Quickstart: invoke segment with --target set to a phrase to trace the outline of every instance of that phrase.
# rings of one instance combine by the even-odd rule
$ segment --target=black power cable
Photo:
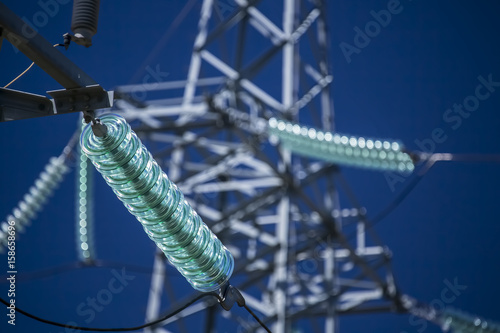
[[[381,221],[399,206],[410,193],[414,190],[416,186],[422,179],[425,175],[431,168],[435,164],[436,160],[432,159],[428,159],[425,165],[419,171],[417,174],[405,188],[381,211],[373,218],[370,221],[372,227]]]
[[[428,155],[420,153],[419,160],[426,163],[423,166],[407,186],[381,211],[373,218],[370,221],[372,227],[381,221],[396,209],[413,190],[426,174],[434,165],[437,162],[467,162],[500,163],[500,154],[462,154],[440,153],[436,153]]]
[[[368,229],[372,228],[377,224],[382,221],[396,209],[407,197],[415,188],[427,173],[435,164],[437,162],[471,162],[494,163],[500,163],[500,154],[464,154],[438,153],[428,154],[420,152],[414,152],[413,154],[417,157],[417,161],[421,161],[424,165],[421,168],[411,180],[388,205],[379,212],[372,218],[365,221],[370,223]],[[355,237],[357,233],[355,232],[348,235],[348,239]]]
[[[255,319],[268,333],[272,333],[268,327],[264,324],[252,310],[246,305],[246,304],[242,306],[255,318]]]
[[[203,298],[211,296],[217,298],[219,302],[223,302],[221,296],[214,292],[210,293],[204,293],[195,297],[182,306],[175,310],[160,318],[148,323],[139,326],[123,328],[96,328],[82,327],[65,324],[41,318],[21,309],[16,306],[16,311],[28,317],[40,322],[51,325],[75,330],[105,332],[112,332],[135,331],[158,324],[176,315],[184,310],[194,303]],[[258,317],[245,303],[243,306],[267,332],[272,333],[270,330]],[[7,306],[11,305],[2,298],[0,298],[0,302]]]
[[[161,322],[174,316],[182,311],[194,303],[203,298],[210,296],[215,297],[221,300],[220,296],[215,293],[205,293],[201,294],[189,301],[181,307],[164,316],[163,317],[148,323],[139,326],[124,328],[96,328],[82,327],[64,324],[49,320],[47,320],[31,314],[17,307],[16,306],[16,311],[24,315],[37,321],[55,326],[77,330],[87,331],[108,332],[134,331],[161,323]],[[0,302],[7,306],[11,305],[8,302],[1,298],[0,297]]]

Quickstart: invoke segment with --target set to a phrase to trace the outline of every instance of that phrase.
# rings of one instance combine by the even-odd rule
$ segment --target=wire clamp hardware
[[[99,118],[95,118],[91,120],[91,128],[94,135],[98,137],[102,138],[106,136],[108,132],[106,125],[102,124]]]
[[[235,302],[241,307],[245,306],[245,300],[239,290],[232,286],[228,284],[221,288],[221,294],[222,300],[220,300],[220,304],[224,310],[229,311],[233,306]]]
[[[102,124],[101,120],[95,116],[95,111],[93,110],[84,110],[83,112],[82,110],[84,122],[88,124],[91,123],[91,128],[94,135],[101,138],[106,136],[108,132],[106,125]]]

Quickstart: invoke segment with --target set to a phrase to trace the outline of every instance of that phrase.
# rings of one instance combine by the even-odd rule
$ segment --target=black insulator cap
[[[100,0],[74,0],[72,17],[71,30],[73,31],[74,35],[73,41],[81,45],[88,47],[92,45],[92,38],[97,32],[99,10]]]

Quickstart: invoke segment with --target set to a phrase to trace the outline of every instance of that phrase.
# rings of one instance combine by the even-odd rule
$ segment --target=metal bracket
[[[111,107],[113,103],[113,92],[107,92],[101,87],[89,76],[55,48],[33,28],[13,12],[4,4],[0,1],[0,45],[4,38],[22,52],[42,69],[63,86],[67,90],[60,90],[48,92],[54,99],[53,104],[49,106],[50,100],[46,97],[2,88],[0,92],[0,121],[23,119],[72,112],[93,110]],[[68,37],[65,35],[65,48],[69,42]]]
[[[98,85],[92,85],[87,87],[50,91],[46,92],[54,99],[54,106],[58,113],[68,113],[78,111],[82,111],[99,109],[111,107],[113,103],[113,92],[108,92]]]
[[[81,69],[56,49],[32,27],[13,12],[4,4],[0,1],[0,26],[3,30],[2,35],[19,50],[38,65],[42,69],[58,82],[65,88],[69,89],[89,86],[97,83]]]
[[[228,284],[221,290],[222,294],[222,300],[220,303],[223,309],[227,311],[229,311],[233,306],[235,302],[242,308],[245,304],[245,300],[239,290]]]
[[[23,119],[26,119],[51,115],[55,114],[52,102],[51,100],[44,96],[24,92],[5,88],[0,88],[0,122]]]
[[[98,85],[88,86],[89,87],[60,90],[48,92],[54,99],[54,101],[44,96],[24,92],[5,88],[0,88],[0,122],[40,117],[52,115],[83,111],[92,111],[98,109],[111,107],[113,104],[113,91],[108,92]]]

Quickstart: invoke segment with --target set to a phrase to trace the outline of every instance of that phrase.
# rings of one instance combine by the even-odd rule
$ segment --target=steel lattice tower
[[[81,123],[59,156],[52,158],[28,192],[0,225],[0,253],[6,246],[13,253],[13,227],[21,232],[39,212],[72,164],[76,161],[76,239],[79,261],[47,270],[52,274],[85,267],[116,267],[119,263],[100,261],[94,254],[93,229],[92,161],[131,213],[147,224],[146,231],[160,248],[155,257],[144,326],[128,328],[85,328],[47,320],[18,309],[20,313],[46,324],[84,330],[133,330],[145,326],[147,332],[167,332],[165,325],[176,321],[184,332],[183,318],[206,309],[205,333],[218,330],[218,302],[225,311],[221,315],[241,322],[238,331],[262,331],[265,327],[259,317],[276,332],[296,332],[296,328],[322,332],[338,332],[340,315],[400,311],[436,324],[444,331],[463,332],[500,332],[499,324],[445,306],[444,289],[441,294],[441,309],[435,308],[436,299],[427,304],[400,293],[395,284],[390,265],[391,252],[376,239],[365,213],[336,164],[411,172],[419,162],[426,162],[397,198],[372,221],[377,223],[396,207],[437,161],[466,161],[499,162],[499,155],[409,152],[400,143],[340,135],[335,131],[331,90],[333,79],[328,62],[328,36],[325,22],[326,0],[247,1],[243,0],[204,0],[195,43],[186,80],[117,87],[115,92],[107,91],[68,58],[55,50],[56,45],[68,48],[70,41],[89,47],[97,28],[99,0],[74,1],[79,15],[73,15],[72,29],[76,35],[63,34],[63,44],[51,44],[33,28],[32,37],[26,39],[26,23],[0,1],[0,39],[4,38],[34,61],[29,67],[0,90],[0,122],[82,111],[84,122],[92,124],[80,131]],[[163,252],[176,264],[185,264],[183,275],[197,278],[206,288],[193,287],[204,292],[219,288],[220,296],[211,293],[194,296],[183,302],[176,302],[170,278],[168,264]],[[52,98],[7,88],[26,73],[35,63],[65,88],[47,92]],[[104,109],[124,115],[172,181],[177,183],[192,207],[182,201],[183,196],[156,163],[122,117],[110,115],[97,119],[95,111]],[[240,317],[231,308],[235,301],[248,311],[250,321]],[[162,315],[164,288],[175,311]],[[203,224],[192,208],[196,211],[231,251],[232,256]],[[134,93],[140,90],[162,99],[139,101]],[[492,92],[496,84],[490,73],[488,82],[478,76],[484,88]],[[226,269],[220,279],[208,274],[216,273],[219,259]],[[88,146],[90,134],[104,140]],[[81,131],[83,150],[74,151]],[[105,125],[120,122],[121,132]],[[230,286],[227,280],[233,267],[233,256],[236,263]],[[179,16],[191,8],[195,1],[190,0]],[[0,297],[0,302],[10,308],[11,303]],[[196,302],[207,296],[213,297],[210,301]],[[193,290],[177,284],[182,292]],[[150,270],[135,267],[142,274]],[[114,95],[118,100],[113,108]]]
[[[276,144],[267,132],[267,120],[272,117],[303,123],[329,131],[334,130],[331,88],[333,79],[328,62],[328,37],[325,23],[326,1],[285,0],[277,6],[282,6],[282,22],[273,22],[260,1],[237,0],[231,14],[224,18],[221,11],[226,11],[228,5],[216,0],[204,0],[187,80],[141,85],[141,89],[163,94],[169,98],[141,102],[134,101],[132,94],[139,86],[123,86],[116,89],[119,96],[115,109],[134,125],[134,129],[151,149],[157,160],[172,180],[177,183],[192,205],[234,255],[236,267],[231,282],[243,292],[249,306],[258,311],[265,322],[271,324],[274,333],[291,332],[295,321],[306,318],[317,331],[338,332],[338,315],[349,313],[361,313],[396,310],[401,306],[390,268],[390,251],[370,237],[364,208],[358,205],[336,165],[296,156]],[[163,284],[168,275],[155,274],[152,279],[146,320],[156,318],[159,314]],[[352,206],[343,208],[339,206],[338,187],[348,194]],[[165,257],[156,255],[154,272],[161,272],[166,269]],[[208,307],[213,303],[206,302],[180,314],[180,318]],[[230,41],[229,57],[223,57],[226,41]],[[216,322],[208,320],[206,331],[211,332]],[[245,328],[249,331],[259,330],[256,326]],[[149,331],[166,332],[162,327]],[[212,306],[208,316],[216,315]],[[250,57],[248,43],[253,43]]]

